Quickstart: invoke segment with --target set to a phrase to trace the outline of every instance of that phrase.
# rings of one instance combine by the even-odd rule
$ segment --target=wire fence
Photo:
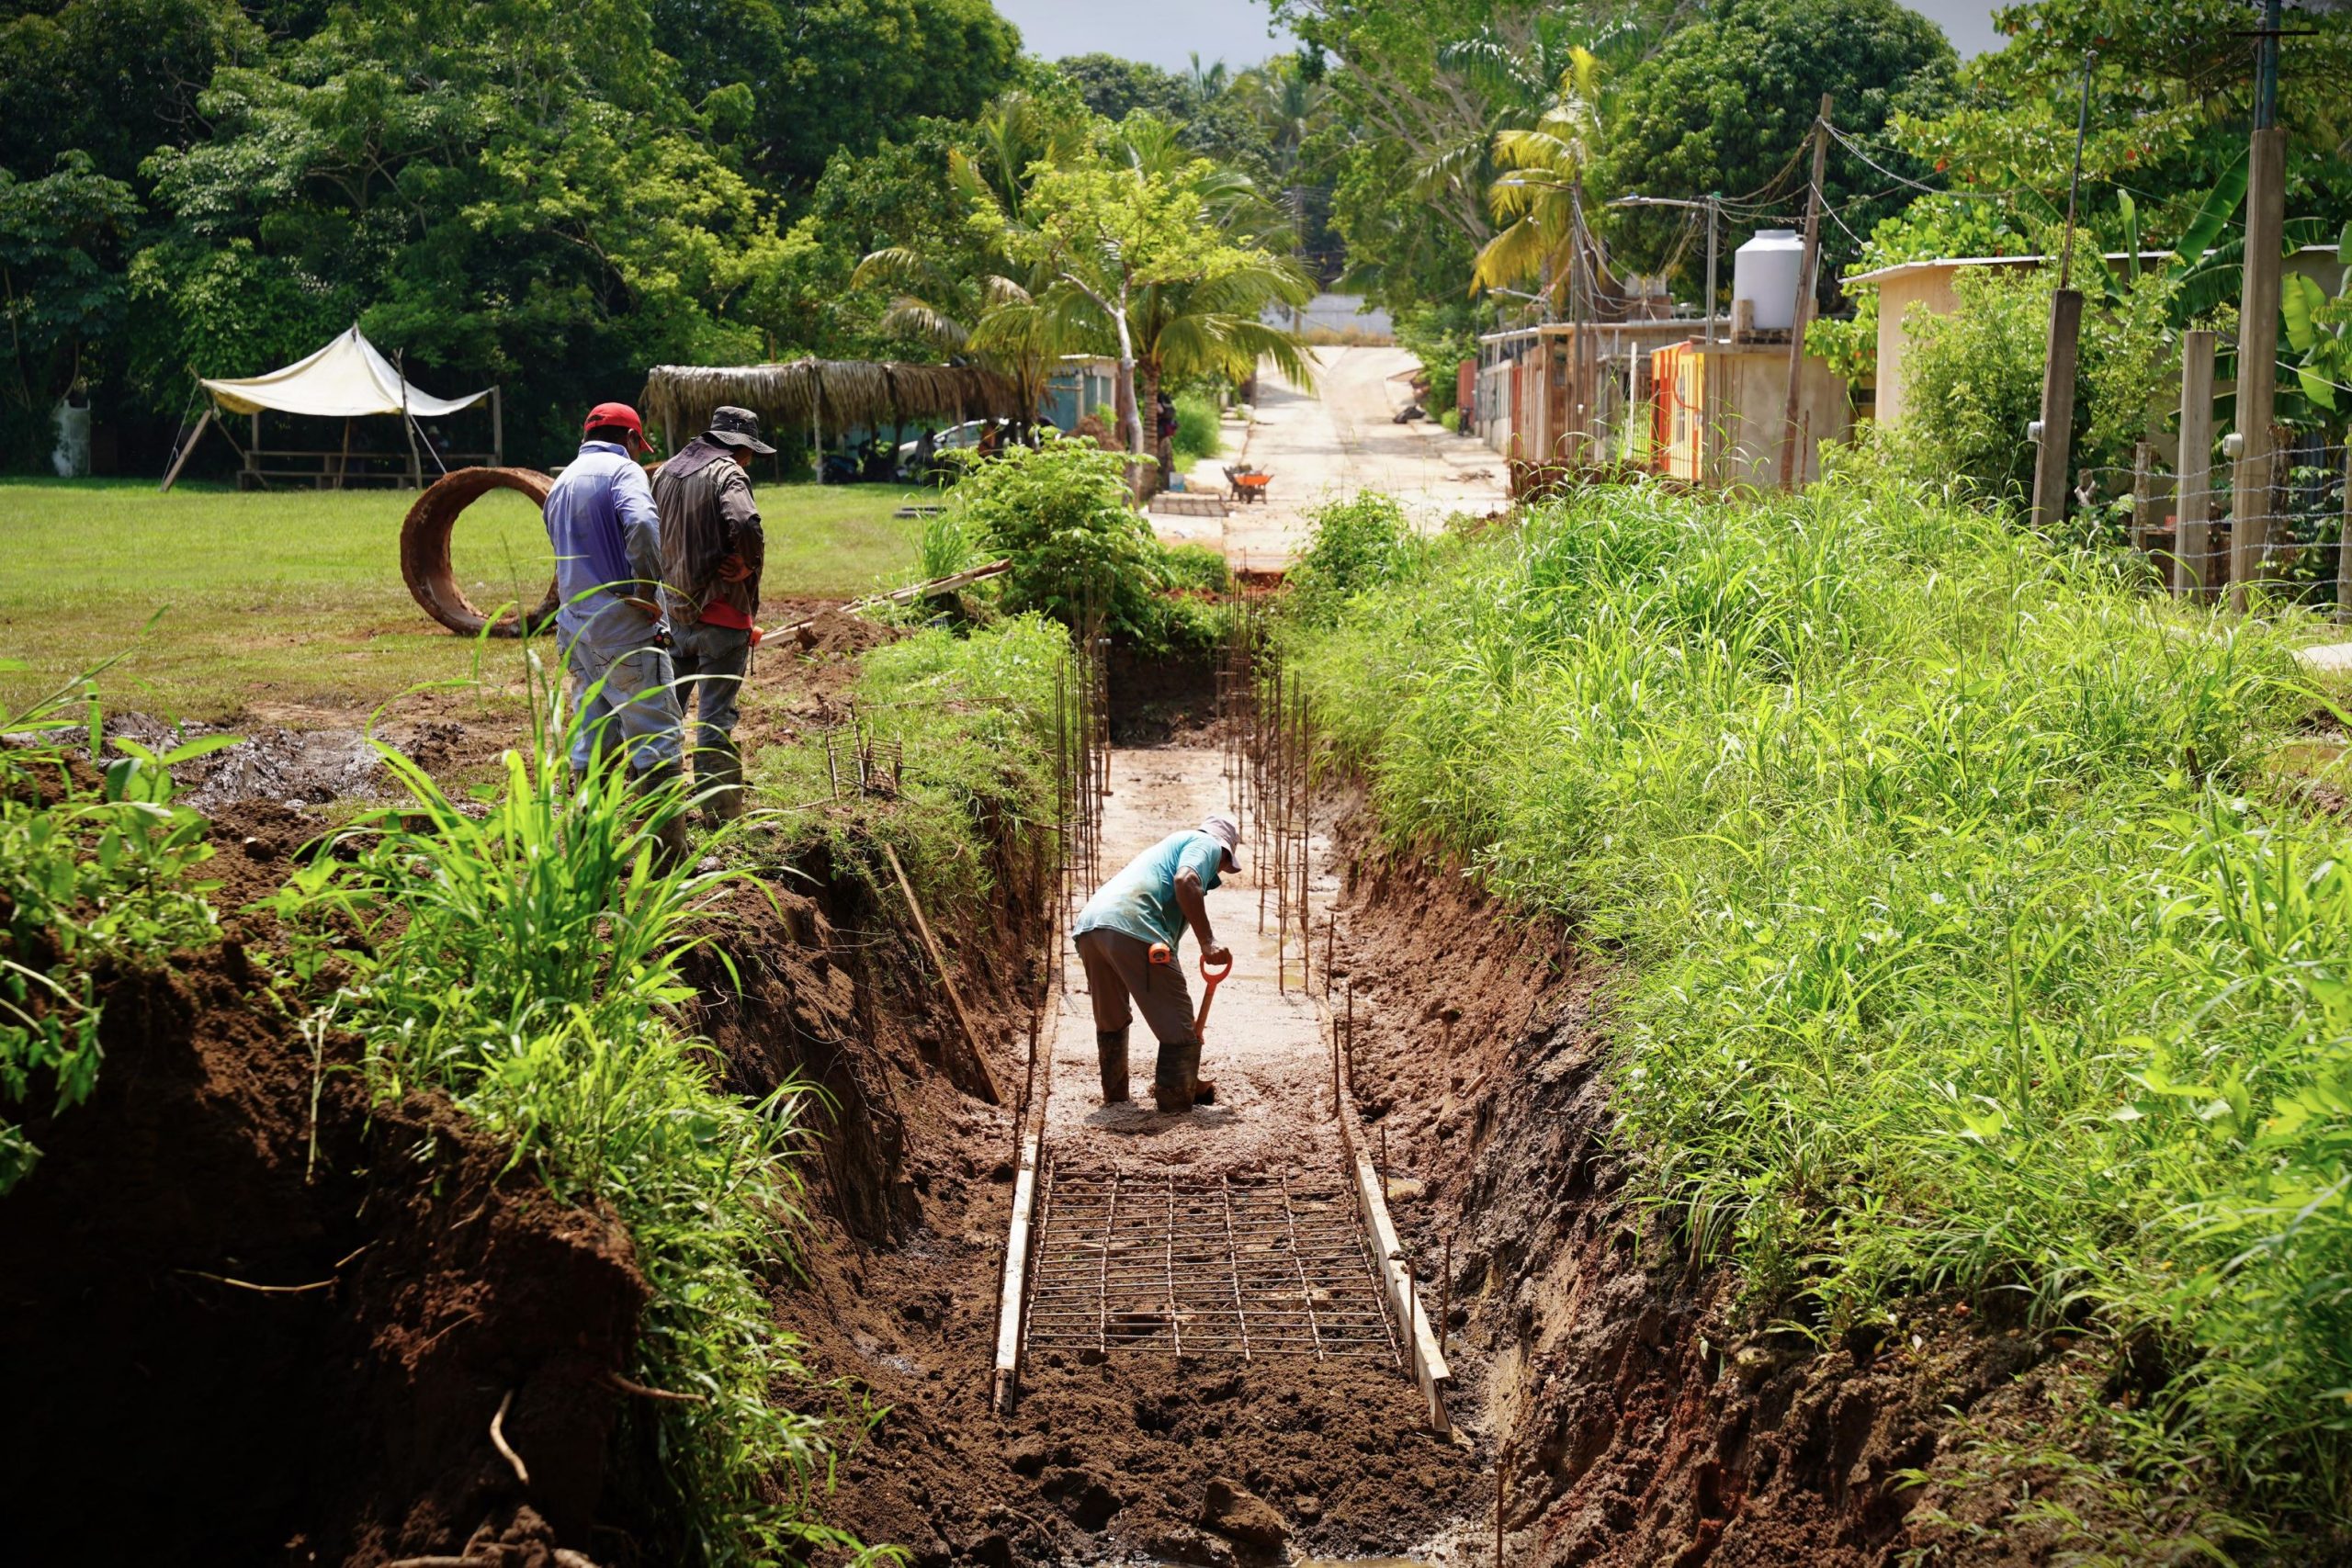
[[[2182,478],[2154,444],[2142,446],[2134,467],[2088,466],[2076,468],[2070,508],[2073,524],[2093,543],[2133,549],[2147,557],[2156,587],[2184,598],[2219,599],[2236,582],[2255,583],[2269,599],[2334,610],[2338,620],[2352,620],[2352,555],[2346,550],[2347,530],[2352,532],[2352,493],[2347,493],[2347,447],[2315,432],[2284,432],[2268,462],[2267,482],[2255,487],[2261,502],[2245,527],[2236,514],[2237,465],[2220,454],[2182,490]]]

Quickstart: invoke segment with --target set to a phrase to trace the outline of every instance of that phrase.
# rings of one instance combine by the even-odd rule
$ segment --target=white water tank
[[[1735,253],[1733,292],[1736,311],[1738,301],[1747,300],[1752,303],[1754,327],[1760,331],[1788,331],[1793,326],[1804,249],[1801,237],[1792,229],[1761,229]]]

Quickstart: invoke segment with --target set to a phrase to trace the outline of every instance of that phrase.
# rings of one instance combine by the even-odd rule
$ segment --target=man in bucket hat
[[[771,455],[775,449],[761,440],[758,416],[745,409],[723,405],[713,412],[707,432],[689,442],[658,469],[651,486],[662,521],[663,590],[681,705],[689,716],[695,788],[714,822],[732,819],[742,812],[741,760],[731,735],[738,720],[740,690],[758,635],[755,624],[765,549],[762,524],[747,468],[752,457]]]
[[[1128,1100],[1128,1033],[1133,1010],[1140,1010],[1159,1045],[1154,1083],[1154,1100],[1161,1112],[1186,1112],[1213,1089],[1198,1077],[1201,1048],[1178,948],[1187,926],[1197,939],[1204,964],[1227,965],[1232,955],[1214,937],[1204,896],[1238,867],[1238,825],[1232,816],[1216,812],[1194,829],[1177,832],[1146,850],[1093,896],[1074,924],[1076,945],[1083,964],[1095,1022],[1105,1105]]]

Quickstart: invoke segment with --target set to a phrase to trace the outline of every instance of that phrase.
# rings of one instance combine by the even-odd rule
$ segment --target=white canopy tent
[[[495,467],[503,461],[503,412],[496,387],[455,399],[437,398],[413,386],[354,325],[318,351],[284,367],[250,378],[198,378],[209,401],[203,416],[173,461],[161,488],[169,491],[207,427],[239,413],[253,420],[253,440],[245,449],[242,481],[265,482],[267,478],[308,479],[319,485],[341,489],[352,461],[350,420],[360,417],[398,416],[402,419],[409,444],[409,482],[422,485],[423,477],[414,421],[446,416],[489,400],[492,429],[491,461]],[[259,419],[264,410],[311,417],[340,418],[345,421],[342,451],[264,451],[259,441]],[[320,467],[289,471],[264,468],[264,457],[321,459]]]

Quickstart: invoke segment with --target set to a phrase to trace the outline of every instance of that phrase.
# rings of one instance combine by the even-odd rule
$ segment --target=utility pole
[[[2281,13],[2280,0],[2266,0],[2263,29],[2257,39],[2256,108],[2249,150],[2245,238],[2237,356],[2236,427],[2241,441],[2233,475],[2230,608],[2241,614],[2248,607],[2252,583],[2265,570],[2272,486],[2272,434],[2279,316],[2283,214],[2284,131],[2275,124]]]
[[[1785,491],[1795,489],[1800,443],[1800,398],[1805,336],[1813,308],[1818,256],[1819,223],[1829,125],[1833,104],[1831,94],[1822,95],[1813,135],[1814,142],[1799,283],[1792,325],[1779,487]]]
[[[2062,254],[2059,287],[2052,296],[2047,343],[2031,515],[2034,529],[2048,536],[2064,519],[2083,295],[2071,288],[2071,265],[2091,81],[2098,52],[2091,51],[2084,58],[2077,133]]]
[[[1705,342],[1711,348],[1715,341],[1714,318],[1718,281],[1718,235],[1721,198],[1719,192],[1713,192],[1705,198],[1707,230],[1706,289],[1703,304]]]

